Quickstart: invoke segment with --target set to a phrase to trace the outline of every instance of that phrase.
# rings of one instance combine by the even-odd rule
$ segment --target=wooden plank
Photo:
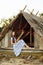
[[[32,43],[32,28],[30,26],[30,46]]]
[[[30,48],[32,49],[26,48],[28,49],[24,48],[26,49],[22,49],[22,52],[31,52],[29,53],[34,52],[32,53],[42,52],[43,54],[43,49],[34,49]],[[2,52],[13,52],[13,48],[11,49],[5,48],[1,48],[0,51],[0,52],[4,53]]]
[[[20,29],[21,29],[22,23],[22,14],[19,19],[20,19],[19,28]]]
[[[17,37],[17,41],[21,38],[24,33],[23,29],[22,32],[18,38]]]
[[[25,29],[27,25],[27,24],[26,22],[26,25],[22,28]]]
[[[29,30],[22,38],[24,38],[28,35],[30,34]]]

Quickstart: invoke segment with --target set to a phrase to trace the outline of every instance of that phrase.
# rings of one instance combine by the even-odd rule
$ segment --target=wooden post
[[[5,47],[5,39],[4,37],[1,41],[1,47]]]
[[[30,45],[32,45],[32,28],[30,26]]]
[[[26,9],[27,5],[26,4],[22,11],[24,11]]]
[[[39,11],[35,14],[38,15]]]
[[[5,46],[7,49],[8,45],[8,32],[5,36]]]
[[[20,17],[19,29],[21,29],[22,23],[22,14]]]

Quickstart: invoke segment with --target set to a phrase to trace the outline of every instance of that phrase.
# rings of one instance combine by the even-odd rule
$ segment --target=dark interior
[[[21,39],[23,39],[26,43],[28,46],[33,47],[34,47],[34,30],[27,21],[24,17],[23,14],[20,14],[19,16],[13,24],[12,28],[13,29],[11,30],[16,32],[16,37],[17,39],[20,35],[23,29],[24,33],[20,38]]]

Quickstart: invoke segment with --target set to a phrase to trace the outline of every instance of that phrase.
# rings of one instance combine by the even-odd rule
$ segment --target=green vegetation
[[[42,16],[43,16],[43,13],[39,14]]]
[[[43,13],[41,13],[40,16],[43,16]]]
[[[0,32],[1,32],[3,28],[0,27]]]
[[[2,29],[9,25],[15,18],[15,16],[10,17],[12,18],[7,19],[3,18],[2,20],[1,18],[0,25],[0,31],[1,33]]]

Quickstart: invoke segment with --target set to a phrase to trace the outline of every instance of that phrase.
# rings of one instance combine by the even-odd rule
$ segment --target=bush
[[[1,33],[2,29],[0,26],[0,31]]]

